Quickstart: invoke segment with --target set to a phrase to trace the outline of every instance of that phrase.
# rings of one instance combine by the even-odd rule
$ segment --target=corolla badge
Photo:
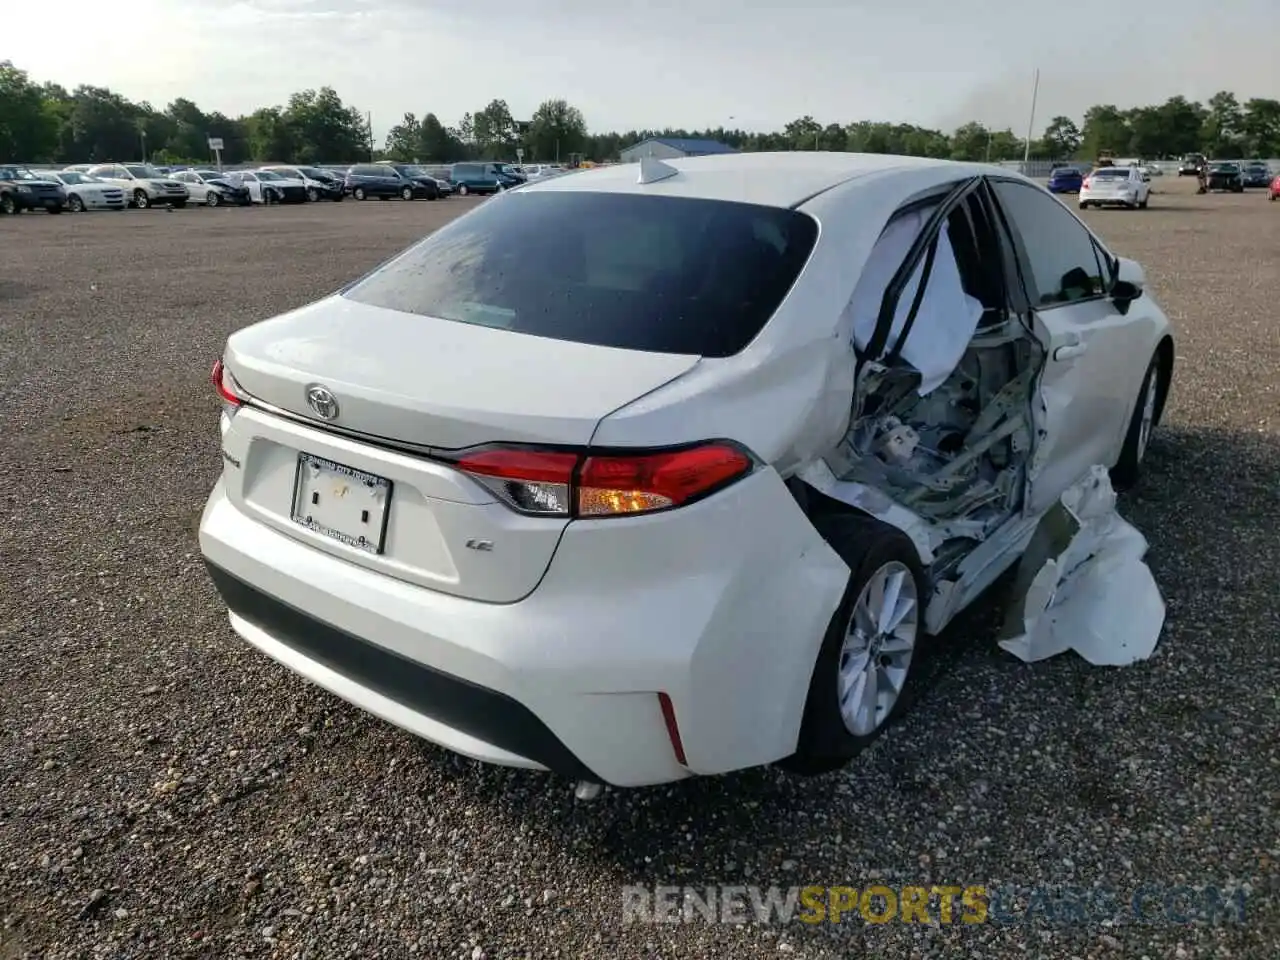
[[[329,389],[319,384],[311,384],[306,389],[306,396],[307,404],[318,417],[327,421],[331,421],[337,418],[339,411],[337,399]]]

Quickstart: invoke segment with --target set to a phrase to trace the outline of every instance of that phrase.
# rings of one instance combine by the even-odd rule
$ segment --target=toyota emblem
[[[306,388],[306,396],[307,404],[318,417],[327,421],[331,421],[337,418],[339,411],[337,399],[329,389],[319,384],[312,384]]]

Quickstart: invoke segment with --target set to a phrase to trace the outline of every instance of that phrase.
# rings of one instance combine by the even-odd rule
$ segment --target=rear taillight
[[[530,515],[593,518],[642,514],[679,507],[705,497],[753,471],[756,461],[741,447],[725,440],[666,450],[602,454],[519,447],[494,446],[467,453],[453,462],[456,467],[474,478],[511,508]]]
[[[1091,188],[1092,184],[1092,178],[1084,178],[1081,184],[1082,188]]]
[[[244,399],[234,378],[225,367],[220,357],[213,365],[210,378],[220,399],[225,404],[233,408],[243,405]]]

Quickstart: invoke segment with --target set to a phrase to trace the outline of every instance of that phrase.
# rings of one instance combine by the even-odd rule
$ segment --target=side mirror
[[[1121,257],[1118,261],[1118,267],[1115,280],[1111,290],[1111,297],[1124,313],[1131,302],[1141,297],[1145,286],[1145,275],[1143,269],[1137,262],[1130,259]]]

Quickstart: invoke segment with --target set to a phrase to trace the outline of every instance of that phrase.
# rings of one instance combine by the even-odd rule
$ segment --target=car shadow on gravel
[[[1221,700],[1204,700],[1204,684],[1216,671],[1170,672],[1166,659],[1211,653],[1214,640],[1196,625],[1182,623],[1182,612],[1207,588],[1202,568],[1227,570],[1239,557],[1261,556],[1280,521],[1280,443],[1273,434],[1163,428],[1153,440],[1145,480],[1120,498],[1120,511],[1148,535],[1150,562],[1170,608],[1160,646],[1151,660],[1125,668],[1096,668],[1070,653],[1036,665],[1025,665],[996,647],[1006,576],[934,641],[923,693],[899,726],[842,771],[813,779],[794,778],[769,767],[653,788],[607,791],[596,803],[571,802],[568,783],[512,770],[469,776],[458,766],[452,771],[467,802],[498,807],[494,813],[602,863],[624,883],[787,883],[790,874],[804,883],[829,874],[831,861],[874,863],[875,850],[884,848],[882,812],[911,811],[907,824],[895,813],[898,831],[943,820],[957,799],[979,795],[1001,814],[989,828],[999,843],[1016,844],[1013,824],[1024,816],[1091,820],[1123,810],[1135,829],[1159,819],[1162,800],[1131,790],[1113,774],[1115,750],[1151,733],[1128,728],[1125,700],[1141,687],[1144,713],[1172,740],[1181,726],[1220,723]],[[953,760],[968,723],[975,719],[1033,725],[1042,751],[1064,763],[1043,788],[1029,790],[988,763],[980,750],[958,765]],[[1241,609],[1266,605],[1278,587],[1274,561],[1254,579],[1239,582]],[[1239,658],[1254,656],[1243,624],[1221,624],[1237,638]],[[910,873],[917,865],[899,862],[892,867]]]

